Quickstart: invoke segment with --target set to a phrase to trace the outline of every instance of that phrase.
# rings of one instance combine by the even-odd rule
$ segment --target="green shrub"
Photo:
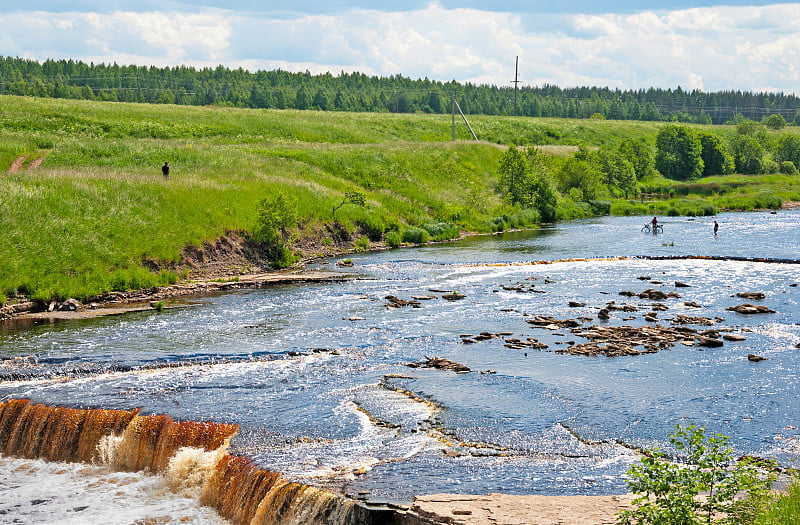
[[[0,293],[0,307],[4,306],[7,300],[7,298],[5,294],[4,293]]]
[[[679,216],[680,214],[679,210],[673,206],[670,206],[667,210],[667,211],[666,215],[672,217]]]
[[[427,231],[421,228],[415,227],[412,226],[403,231],[402,237],[403,243],[416,244],[422,244],[428,242],[430,236]]]
[[[384,220],[381,216],[374,214],[369,214],[363,219],[356,222],[356,225],[366,234],[370,241],[379,241],[382,237],[384,232],[387,228],[386,222]]]
[[[392,231],[388,232],[385,237],[385,241],[388,246],[394,248],[399,246],[403,243],[403,238],[402,234],[398,231]]]
[[[354,244],[355,251],[367,252],[369,248],[370,241],[367,236],[362,236],[357,239]]]
[[[792,161],[784,161],[780,163],[779,172],[784,174],[793,175],[798,175],[798,169]]]
[[[728,438],[719,434],[706,438],[705,429],[692,424],[683,430],[679,424],[669,440],[685,460],[686,464],[674,463],[660,450],[649,450],[639,463],[632,465],[628,471],[628,486],[630,491],[638,495],[633,502],[634,508],[618,514],[618,524],[628,525],[637,524],[668,525],[678,524],[689,525],[733,523],[744,523],[752,519],[759,503],[765,501],[775,477],[774,463],[745,457],[740,459],[735,458],[730,448],[726,447]],[[736,499],[741,492],[749,497],[744,500]]]
[[[441,241],[459,238],[462,230],[456,225],[451,223],[441,222],[436,223],[428,223],[423,225],[422,227],[431,237],[434,241]]]
[[[490,228],[492,232],[501,232],[505,230],[507,226],[506,222],[503,217],[496,217],[491,220],[490,224]]]
[[[647,207],[644,203],[633,201],[627,201],[620,200],[616,201],[613,201],[611,205],[610,214],[616,216],[623,216],[644,215],[649,211]]]
[[[522,209],[504,217],[505,226],[511,228],[524,228],[533,226],[539,224],[540,220],[540,216],[538,211],[534,209]]]
[[[611,202],[607,201],[599,200],[593,200],[588,202],[594,215],[609,215],[611,212]]]

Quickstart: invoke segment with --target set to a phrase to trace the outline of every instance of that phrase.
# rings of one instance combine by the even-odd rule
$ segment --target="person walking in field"
[[[165,179],[169,179],[170,168],[167,161],[165,161],[165,162],[161,169],[163,175]]]

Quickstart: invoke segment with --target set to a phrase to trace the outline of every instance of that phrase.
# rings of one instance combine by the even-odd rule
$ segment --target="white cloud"
[[[446,9],[435,3],[418,10],[391,12],[355,9],[332,15],[306,15],[280,19],[216,9],[201,10],[195,13],[178,12],[50,13],[11,13],[0,17],[0,53],[37,59],[62,58],[147,65],[178,65],[213,66],[220,63],[230,67],[320,72],[360,71],[371,74],[510,85],[514,71],[514,56],[520,56],[520,77],[526,84],[587,85],[625,88],[676,87],[710,90],[730,89],[800,91],[800,3],[755,7],[716,7],[601,15],[541,15],[531,24],[531,16],[466,9]]]

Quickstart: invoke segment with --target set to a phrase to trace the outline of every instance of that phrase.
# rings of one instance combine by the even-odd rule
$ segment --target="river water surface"
[[[370,501],[409,504],[414,495],[434,493],[584,495],[627,493],[624,476],[640,447],[666,447],[676,424],[696,423],[728,436],[736,453],[776,458],[784,466],[799,466],[800,382],[800,265],[788,261],[799,259],[800,211],[719,215],[720,235],[713,236],[713,218],[665,218],[663,236],[641,233],[642,218],[603,218],[567,223],[540,230],[474,237],[451,243],[352,256],[354,267],[338,268],[331,259],[316,267],[353,274],[358,278],[335,284],[304,284],[234,292],[170,303],[165,310],[20,328],[6,326],[0,334],[0,400],[23,398],[53,405],[141,410],[146,414],[167,414],[176,420],[216,421],[241,425],[230,449],[293,479]],[[653,325],[642,319],[655,302],[619,294],[651,288],[681,295],[661,302],[670,308],[657,314],[665,327],[679,314],[721,319],[715,326],[747,337],[715,349],[678,344],[654,353],[618,358],[574,356],[557,351],[584,340],[567,329],[544,328],[527,323],[536,314],[581,320],[584,325]],[[103,478],[104,473],[50,471],[44,462],[0,458],[0,519],[77,521],[66,476]],[[441,356],[471,368],[469,374],[408,365]],[[42,505],[14,504],[15,495],[33,486],[50,494]],[[726,309],[747,302],[763,303],[776,313],[744,316]],[[509,349],[504,339],[531,337],[549,346],[543,349]],[[667,258],[675,255],[774,259],[780,262]],[[600,321],[596,313],[610,302],[633,307]],[[420,307],[387,308],[387,296],[417,300]],[[468,345],[462,339],[483,332],[502,335]],[[763,301],[748,301],[734,296],[741,292],[764,292]],[[451,301],[442,297],[454,290],[465,297]],[[141,518],[162,515],[158,505]],[[767,358],[760,362],[748,361],[748,353]]]

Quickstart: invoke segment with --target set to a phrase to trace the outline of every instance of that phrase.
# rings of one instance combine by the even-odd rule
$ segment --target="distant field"
[[[258,202],[281,191],[296,200],[301,228],[293,236],[318,236],[325,246],[325,226],[334,222],[333,210],[348,191],[363,191],[368,207],[345,205],[337,211],[334,219],[355,236],[369,235],[373,241],[387,233],[445,223],[466,231],[492,231],[500,220],[513,225],[513,212],[496,191],[498,161],[506,144],[540,145],[545,152],[558,157],[570,156],[579,145],[597,147],[634,136],[652,140],[662,123],[472,116],[468,119],[481,141],[475,143],[465,125],[457,121],[455,142],[451,142],[451,117],[425,114],[390,114],[265,110],[112,103],[0,96],[0,246],[0,301],[19,293],[41,300],[70,297],[87,298],[106,291],[146,287],[176,281],[180,276],[170,272],[151,273],[142,264],[143,260],[178,261],[183,248],[219,238],[229,230],[249,232],[255,228]],[[170,180],[164,180],[159,170],[165,160],[173,167]],[[785,185],[785,181],[764,179],[764,186]],[[18,171],[7,172],[16,159],[22,159]]]

